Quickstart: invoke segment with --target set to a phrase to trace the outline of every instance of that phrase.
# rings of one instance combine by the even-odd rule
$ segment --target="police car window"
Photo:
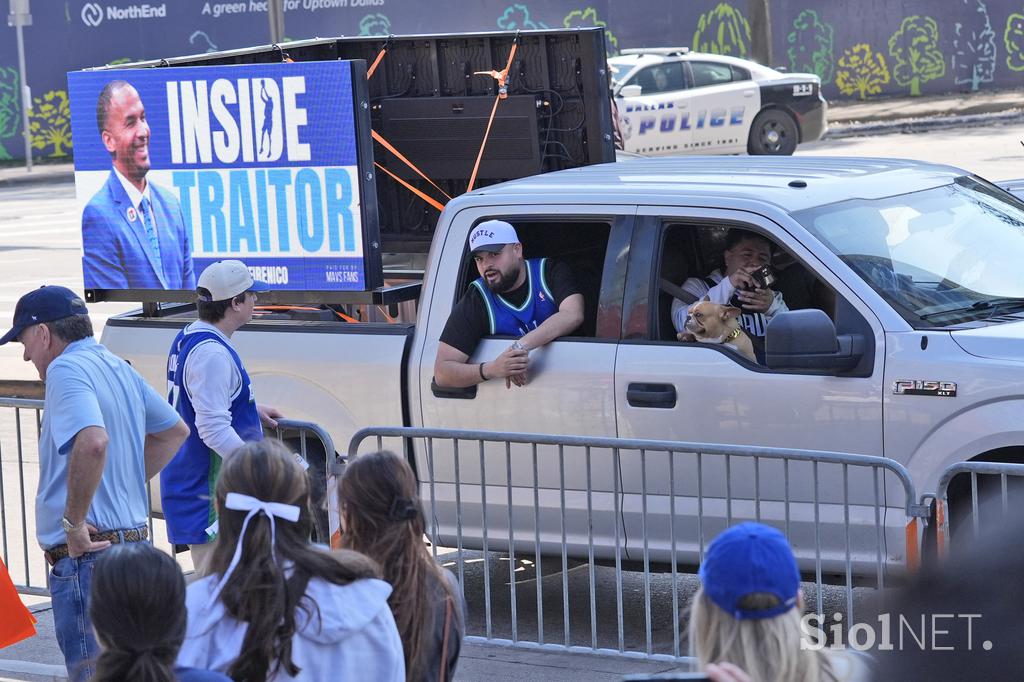
[[[642,95],[647,95],[686,89],[686,83],[681,62],[670,62],[642,69],[628,83],[642,86]]]
[[[733,73],[730,65],[707,62],[691,61],[690,64],[693,75],[694,87],[703,87],[725,83],[733,81]]]
[[[751,75],[749,70],[733,65],[731,68],[732,72],[733,80],[736,81],[751,80]]]

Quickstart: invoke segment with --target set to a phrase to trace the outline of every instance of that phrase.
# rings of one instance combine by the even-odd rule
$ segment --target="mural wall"
[[[856,4],[839,0],[770,0],[774,65],[819,74],[829,99],[861,99],[1024,86],[1024,0],[862,0]],[[380,35],[589,26],[606,26],[611,52],[630,47],[684,45],[714,53],[749,56],[752,30],[747,18],[747,0],[557,0],[533,1],[485,0],[475,3],[453,0],[286,0],[285,27],[289,39],[342,35]],[[142,4],[124,0],[31,0],[34,25],[25,29],[28,80],[33,96],[29,122],[35,156],[60,159],[72,153],[65,72],[91,66],[244,47],[267,42],[266,1],[151,0]],[[22,158],[21,111],[14,29],[1,26],[7,37],[0,41],[0,161]]]

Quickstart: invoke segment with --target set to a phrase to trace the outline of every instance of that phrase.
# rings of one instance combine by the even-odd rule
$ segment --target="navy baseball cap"
[[[778,529],[759,523],[747,522],[733,526],[716,537],[709,547],[699,571],[704,593],[719,607],[738,620],[770,618],[789,611],[798,603],[800,584],[800,575],[793,552],[785,536]],[[744,609],[740,605],[743,598],[753,593],[768,593],[777,597],[780,603],[777,607],[757,610]]]
[[[87,315],[88,311],[82,298],[72,291],[62,286],[45,285],[22,296],[17,302],[14,314],[12,327],[0,340],[0,346],[16,339],[27,328],[36,324],[58,320],[74,315]]]

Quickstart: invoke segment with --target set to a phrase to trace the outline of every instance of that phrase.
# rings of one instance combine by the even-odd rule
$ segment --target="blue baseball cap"
[[[22,296],[17,302],[14,314],[12,327],[0,340],[0,346],[16,339],[27,328],[36,324],[58,320],[74,315],[87,315],[88,311],[82,298],[72,291],[62,286],[45,285]]]
[[[738,620],[771,618],[788,611],[797,605],[800,588],[800,575],[793,552],[785,536],[778,529],[759,523],[747,522],[733,526],[716,537],[709,547],[699,571],[704,593],[719,607]],[[740,605],[742,598],[755,593],[768,593],[776,596],[780,602],[777,607],[757,610],[744,609]]]

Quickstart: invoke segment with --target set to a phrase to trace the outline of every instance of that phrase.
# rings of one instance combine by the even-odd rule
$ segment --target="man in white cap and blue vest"
[[[174,339],[169,353],[167,378],[171,402],[192,432],[174,458],[161,474],[161,496],[170,542],[189,545],[197,575],[205,575],[212,550],[213,527],[216,520],[214,488],[221,462],[245,442],[262,440],[263,426],[274,427],[281,414],[272,408],[257,405],[249,377],[241,360],[230,341],[232,334],[251,320],[256,299],[255,283],[246,265],[237,259],[212,263],[200,275],[197,288],[197,308],[199,319],[185,327]]]
[[[488,220],[476,225],[470,233],[469,248],[480,276],[470,287],[453,309],[441,335],[434,368],[436,384],[448,387],[467,387],[492,379],[505,379],[507,387],[526,384],[530,351],[574,331],[583,322],[585,302],[566,265],[545,258],[523,259],[523,247],[513,226],[506,221]],[[469,360],[483,336],[508,335],[519,338],[495,359],[470,364]]]

